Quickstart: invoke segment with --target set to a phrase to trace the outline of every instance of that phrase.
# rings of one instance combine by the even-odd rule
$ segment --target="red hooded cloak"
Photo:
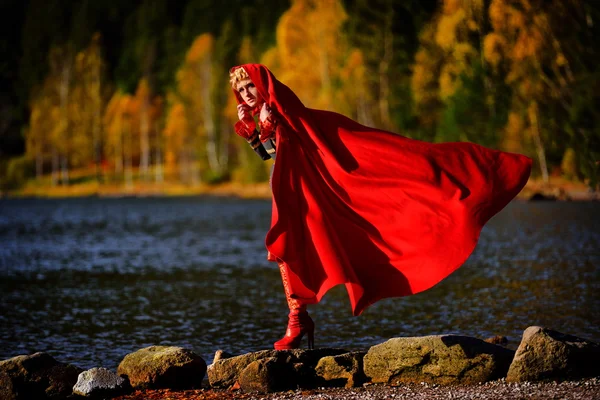
[[[473,143],[453,143],[433,144],[364,126],[337,113],[307,108],[287,86],[283,84],[263,65],[248,64],[241,66],[246,70],[261,96],[274,111],[278,124],[276,133],[277,157],[272,176],[273,205],[271,227],[266,236],[266,246],[271,255],[288,265],[292,296],[306,303],[317,303],[332,286],[345,283],[349,296],[353,314],[358,316],[367,307],[380,299],[415,294],[434,286],[464,263],[474,249],[484,224],[511,201],[525,185],[531,170],[531,159],[522,155],[492,150]],[[238,103],[244,102],[236,91]]]

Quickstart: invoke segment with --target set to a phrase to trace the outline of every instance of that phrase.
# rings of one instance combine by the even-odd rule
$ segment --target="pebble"
[[[285,399],[308,400],[317,400],[328,399],[335,400],[392,399],[433,400],[442,399],[446,400],[497,399],[522,399],[526,398],[539,399],[583,400],[600,399],[600,377],[580,381],[535,383],[528,382],[520,383],[508,383],[503,380],[467,386],[442,386],[423,382],[415,385],[405,385],[393,387],[384,385],[371,385],[358,389],[333,388],[327,389],[320,388],[314,391],[306,391],[302,394],[295,394]],[[266,399],[273,400],[278,399],[277,393]]]
[[[132,395],[122,396],[118,400],[139,400],[151,398],[163,398],[194,400],[221,400],[244,399],[269,400],[392,400],[396,399],[417,400],[450,400],[533,399],[585,400],[600,399],[600,377],[577,381],[534,383],[506,383],[504,379],[475,385],[449,386],[443,386],[423,383],[397,386],[377,385],[369,385],[359,388],[319,388],[312,390],[301,390],[259,395],[238,392],[203,389],[198,391],[182,392],[169,392],[169,396],[159,397],[152,397],[147,394],[161,394],[140,391]]]

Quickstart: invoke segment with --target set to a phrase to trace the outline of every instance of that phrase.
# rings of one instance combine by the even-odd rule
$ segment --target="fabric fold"
[[[263,98],[279,117],[276,130],[277,156],[272,178],[273,206],[271,227],[265,241],[269,254],[289,266],[290,285],[293,296],[307,303],[316,303],[333,285],[346,284],[353,314],[358,316],[367,307],[380,299],[414,294],[434,286],[463,264],[474,249],[484,224],[511,201],[526,184],[531,168],[531,159],[522,155],[493,150],[471,143],[450,143],[434,144],[411,139],[392,133],[364,126],[337,113],[306,108],[289,88],[277,80],[267,68],[258,64],[247,64],[242,66],[248,73]]]

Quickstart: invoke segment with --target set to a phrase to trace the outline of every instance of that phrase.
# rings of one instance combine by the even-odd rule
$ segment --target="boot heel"
[[[307,335],[309,349],[314,348],[314,323],[305,310],[301,312],[291,312],[289,315],[287,331],[284,337],[280,340],[274,343],[275,350],[283,350],[296,349],[300,347],[301,341],[305,334]]]

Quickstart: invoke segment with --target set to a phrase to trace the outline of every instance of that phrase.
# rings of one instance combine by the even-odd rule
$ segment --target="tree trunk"
[[[364,92],[360,91],[358,95],[357,110],[357,116],[358,122],[364,125],[369,126],[374,126],[372,118],[370,114],[367,102],[365,97]]]
[[[150,161],[149,130],[150,118],[149,114],[150,110],[150,98],[152,95],[153,89],[152,72],[154,63],[156,56],[156,42],[153,38],[145,49],[142,68],[144,77],[148,85],[148,92],[142,102],[140,121],[140,150],[141,150],[139,166],[139,171],[140,177],[144,180],[149,179],[148,172]]]
[[[115,155],[115,178],[117,179],[123,172],[123,133],[124,132],[120,131],[116,142]],[[123,128],[123,117],[121,113],[119,116],[120,120],[119,127]]]
[[[385,48],[384,56],[379,65],[379,112],[381,115],[381,122],[384,128],[389,129],[391,124],[389,96],[390,96],[389,68],[390,65],[389,60],[391,57],[391,39],[386,31],[384,38],[385,42],[384,46]]]
[[[187,155],[185,150],[181,151],[180,150],[180,155],[178,158],[178,162],[179,180],[183,183],[187,183],[187,170],[188,164],[186,159]]]
[[[102,112],[101,107],[101,83],[98,70],[94,71],[93,81],[94,93],[93,92],[94,99],[94,114],[92,126],[92,141],[96,179],[99,183],[102,179],[102,172],[100,166],[102,155],[102,147],[100,130],[101,120],[102,122],[101,115]]]
[[[323,93],[325,93],[327,102],[331,101],[331,79],[329,71],[329,65],[328,54],[325,43],[321,41],[319,45],[319,63],[321,79]],[[329,103],[327,106],[331,106]]]
[[[157,139],[155,146],[155,171],[154,169],[155,175],[155,182],[160,183],[164,182],[164,177],[162,157],[162,152],[160,139]],[[155,123],[155,132],[159,133],[159,128],[157,123]]]
[[[61,160],[61,181],[62,185],[68,185],[69,183],[68,159],[66,155],[64,155],[60,158]]]
[[[485,55],[484,50],[484,41],[485,31],[484,27],[485,19],[482,14],[480,15],[477,22],[478,24],[478,36],[479,48],[480,60],[482,71],[483,78],[484,98],[481,100],[487,102],[489,115],[491,119],[495,119],[496,115],[496,103],[487,97],[490,96],[494,93],[492,79],[488,75],[486,67]]]
[[[115,157],[115,177],[120,175],[123,171],[123,149],[122,136],[120,135],[117,142],[117,147]]]
[[[149,99],[147,95],[143,100],[142,103],[140,119],[140,161],[139,168],[140,178],[146,181],[148,177],[149,161],[150,150],[149,141]]]
[[[549,176],[544,147],[541,137],[539,126],[538,109],[536,103],[532,103],[528,109],[528,113],[530,121],[530,125],[539,163],[542,176],[543,182],[547,183],[549,180]]]
[[[96,179],[97,183],[98,182],[102,181],[102,172],[100,164],[101,164],[101,160],[102,154],[100,141],[97,138],[98,132],[98,128],[93,128],[94,142],[93,147],[94,153],[94,167]]]
[[[211,170],[216,173],[221,173],[221,166],[218,158],[217,149],[215,126],[214,118],[212,110],[212,103],[210,93],[211,84],[210,83],[212,79],[211,74],[212,58],[209,54],[204,61],[201,68],[202,79],[204,83],[203,88],[203,94],[204,116],[203,120],[205,133],[207,138],[206,147],[208,164]]]
[[[58,150],[53,145],[52,152],[52,169],[51,182],[52,186],[56,186],[58,184],[59,172],[59,159]]]
[[[130,129],[127,129],[125,141],[127,142],[124,150],[125,166],[125,170],[124,175],[125,185],[128,190],[133,187],[132,178],[132,157],[133,143],[131,134]]]
[[[162,153],[160,149],[157,149],[155,155],[155,182],[159,183],[163,183],[164,181],[164,175],[162,157]]]
[[[220,144],[221,149],[220,154],[220,159],[219,157],[220,162],[221,170],[227,170],[229,159],[230,150],[229,141],[230,136],[232,132],[231,128],[222,129],[223,127],[228,127],[229,125],[226,120],[221,120],[221,127],[222,127],[221,131]]]
[[[199,184],[201,180],[200,177],[200,171],[198,166],[198,162],[193,155],[193,149],[189,148],[188,151],[189,155],[188,156],[191,162],[190,164],[191,182],[192,185],[195,186]]]
[[[43,156],[41,152],[38,152],[36,155],[36,177],[37,179],[41,179],[43,174]]]
[[[385,23],[385,27],[383,32],[384,48],[383,58],[379,64],[379,81],[380,85],[379,106],[382,124],[385,129],[391,129],[391,120],[389,106],[390,85],[389,82],[389,67],[393,57],[393,34],[391,33],[393,13],[390,13]]]
[[[71,55],[70,50],[67,50],[65,57],[62,63],[62,69],[61,78],[59,83],[60,111],[61,141],[63,141],[63,148],[60,155],[61,173],[61,180],[63,185],[68,184],[69,182],[68,169],[68,161],[70,142],[71,141],[69,129],[69,116],[68,109],[70,89],[71,65]]]

